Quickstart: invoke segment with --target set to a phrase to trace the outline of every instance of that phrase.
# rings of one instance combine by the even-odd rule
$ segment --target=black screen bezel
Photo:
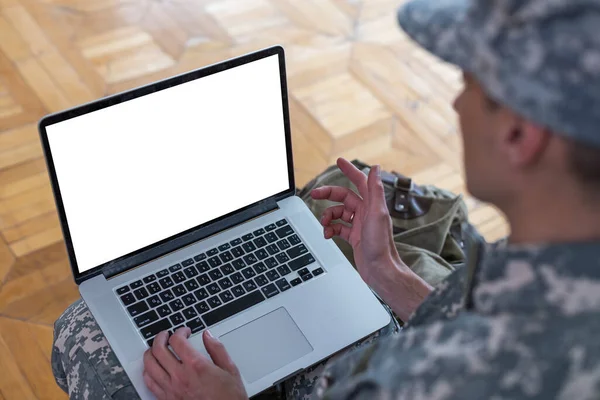
[[[216,223],[234,215],[268,203],[272,203],[295,194],[295,184],[291,136],[284,48],[278,45],[224,61],[117,94],[61,112],[49,115],[40,120],[38,127],[46,162],[64,239],[68,254],[75,282],[78,284],[102,272],[103,268],[108,267],[113,268],[121,263],[125,265],[130,265],[133,259],[138,265],[161,255],[148,251],[153,248],[159,248],[164,249],[163,254],[189,244],[183,237],[193,237],[194,232]],[[81,273],[79,271],[66,215],[46,130],[48,126],[134,99],[207,76],[275,55],[279,56],[279,64],[285,135],[289,184],[288,189],[225,215],[189,229],[138,250],[97,266]],[[175,246],[169,246],[168,242],[172,242]],[[139,258],[143,254],[148,254],[148,256]],[[223,177],[223,179],[232,179],[232,177]]]

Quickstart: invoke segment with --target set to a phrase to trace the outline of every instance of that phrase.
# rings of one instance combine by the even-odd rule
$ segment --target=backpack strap
[[[464,231],[466,234],[466,265],[465,265],[467,277],[466,278],[464,293],[464,299],[465,309],[469,310],[473,308],[473,292],[477,282],[477,275],[479,267],[484,251],[486,241],[477,231],[474,227],[469,224],[467,224]]]

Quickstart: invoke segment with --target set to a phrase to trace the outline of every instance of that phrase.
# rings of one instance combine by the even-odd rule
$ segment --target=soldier
[[[327,210],[321,220],[326,238],[338,235],[352,244],[360,275],[402,319],[411,317],[402,332],[377,337],[288,382],[287,398],[318,399],[599,399],[600,395],[600,266],[600,36],[596,34],[600,21],[600,0],[414,0],[401,7],[398,16],[401,27],[421,46],[464,70],[464,88],[454,103],[462,131],[467,188],[474,197],[497,206],[506,216],[511,228],[510,240],[488,245],[477,239],[469,246],[469,265],[453,273],[434,290],[416,276],[401,262],[391,241],[391,228],[377,166],[371,170],[368,178],[343,159],[337,164],[358,187],[360,196],[338,186],[315,189],[312,197],[343,202],[344,206]],[[204,340],[214,364],[193,350],[186,340],[189,330],[183,327],[170,338],[163,332],[145,356],[145,382],[159,399],[246,399],[238,371],[221,344],[205,332]],[[131,398],[136,395],[85,305],[78,302],[57,321],[53,360],[56,381],[76,398],[98,397]],[[183,362],[178,362],[166,348],[167,339]],[[351,227],[331,223],[338,218],[352,223]]]

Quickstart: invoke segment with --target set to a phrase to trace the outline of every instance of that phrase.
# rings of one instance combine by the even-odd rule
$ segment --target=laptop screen
[[[273,55],[70,119],[47,126],[46,131],[79,272],[83,272],[290,189],[278,55]]]

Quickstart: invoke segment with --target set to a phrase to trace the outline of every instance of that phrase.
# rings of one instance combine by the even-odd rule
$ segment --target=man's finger
[[[239,376],[239,371],[235,364],[229,355],[224,345],[210,333],[207,329],[203,334],[203,340],[207,351],[213,360],[214,364],[226,371],[235,376]]]
[[[345,159],[341,157],[337,159],[337,165],[344,174],[357,188],[360,194],[364,199],[368,194],[367,178],[365,174],[353,165],[352,163]]]
[[[162,388],[168,388],[170,383],[170,375],[166,372],[153,355],[151,350],[147,350],[144,354],[143,360],[144,362],[144,373],[149,375],[152,380],[159,384]]]
[[[326,226],[330,224],[332,220],[340,219],[346,222],[351,223],[353,218],[354,213],[346,208],[345,205],[334,206],[330,207],[325,210],[321,219],[321,225]]]
[[[169,338],[169,335],[167,331],[162,331],[155,337],[154,342],[152,348],[152,354],[160,364],[165,371],[172,377],[176,371],[181,368],[181,364],[179,362],[167,346]]]
[[[143,378],[144,382],[148,388],[155,396],[158,400],[162,400],[167,398],[165,391],[160,386],[150,375],[145,372],[143,374]]]
[[[335,236],[339,236],[346,241],[349,242],[351,230],[352,229],[340,223],[335,223],[328,226],[324,228],[325,236],[326,239],[329,239]]]
[[[209,363],[209,361],[199,352],[192,346],[188,339],[189,335],[191,331],[188,327],[183,329],[179,329],[169,338],[169,343],[177,355],[185,365],[186,364],[190,365],[202,359]]]
[[[385,191],[381,180],[380,173],[380,165],[376,165],[371,168],[368,176],[368,180],[369,196],[368,203],[369,211],[381,211],[381,207],[387,207],[386,202],[385,195]]]
[[[348,188],[336,186],[323,186],[315,189],[311,193],[312,199],[321,200],[330,200],[330,201],[343,203],[352,213],[362,204],[362,199],[353,191]]]

